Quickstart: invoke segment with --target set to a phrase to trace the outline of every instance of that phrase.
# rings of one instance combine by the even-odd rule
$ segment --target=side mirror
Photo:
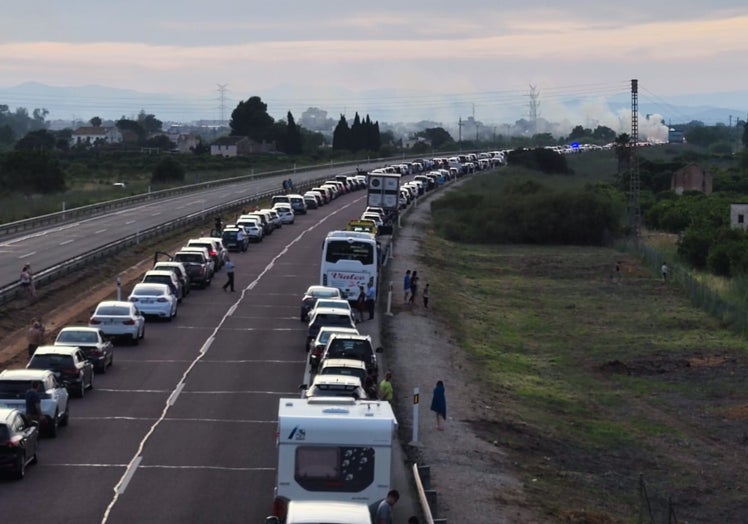
[[[265,524],[280,524],[280,520],[278,517],[272,516],[270,517],[266,517]]]
[[[299,391],[304,391],[308,389],[308,385],[306,384],[301,384],[298,388]]]
[[[384,349],[382,346],[380,346],[376,348],[375,352],[378,353],[383,353]]]

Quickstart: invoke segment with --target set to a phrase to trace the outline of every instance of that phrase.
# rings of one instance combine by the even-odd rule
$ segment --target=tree
[[[155,184],[160,183],[179,182],[184,181],[185,175],[185,169],[180,163],[171,156],[167,156],[159,161],[155,167],[151,177],[151,182]]]
[[[614,150],[618,162],[618,166],[617,170],[619,174],[626,171],[630,168],[631,152],[630,135],[623,133],[616,137],[615,141]]]
[[[437,149],[453,141],[453,139],[447,130],[441,127],[436,127],[432,128],[428,128],[416,134],[416,135],[424,138],[429,141],[432,148]]]
[[[572,130],[568,137],[569,140],[578,140],[587,137],[591,135],[591,130],[583,128],[581,125],[576,125]]]
[[[144,141],[146,136],[146,132],[139,122],[133,120],[127,119],[123,117],[119,120],[115,124],[118,129],[124,134],[127,132],[134,134],[137,138],[137,143],[140,144]]]
[[[743,124],[742,142],[745,147],[748,147],[748,123]]]
[[[146,114],[142,109],[138,115],[138,122],[145,132],[145,136],[162,131],[162,127],[163,123],[159,120],[152,114]]]
[[[54,135],[45,129],[39,129],[41,130],[32,131],[18,141],[15,146],[16,150],[39,151],[50,151],[56,148],[55,147],[56,139]]]
[[[611,142],[615,140],[616,134],[614,130],[608,127],[598,125],[593,132],[592,136],[594,139],[606,142]]]
[[[158,134],[148,139],[144,142],[144,146],[151,148],[158,148],[163,151],[171,151],[176,148],[176,144],[169,139],[166,135],[162,134]]]
[[[303,143],[300,129],[296,124],[295,120],[290,110],[287,114],[287,121],[284,152],[288,154],[302,154],[302,147]]]
[[[345,116],[341,114],[340,119],[333,133],[333,150],[346,150],[350,149],[350,129]]]
[[[267,112],[267,106],[258,96],[254,96],[245,101],[241,101],[234,110],[231,116],[230,127],[232,136],[246,136],[256,141],[260,142],[264,140],[272,140],[274,119]]]
[[[90,122],[93,127],[100,127],[102,123],[102,119],[100,117],[96,116],[96,117],[91,118],[89,122]]]
[[[8,188],[12,192],[19,192],[28,196],[35,193],[49,194],[64,191],[66,187],[65,180],[65,174],[56,160],[51,158],[46,152],[41,152],[24,150],[8,153],[0,164],[0,182],[4,188]]]

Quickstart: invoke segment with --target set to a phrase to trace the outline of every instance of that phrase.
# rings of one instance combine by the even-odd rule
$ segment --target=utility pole
[[[529,118],[532,124],[533,130],[533,134],[537,134],[537,120],[540,115],[539,107],[540,109],[540,103],[538,99],[540,94],[537,90],[536,86],[530,84],[530,94],[528,95],[530,99],[529,104]]]
[[[459,132],[458,144],[460,145],[460,151],[461,151],[462,131],[463,123],[461,118],[460,116],[458,124]]]
[[[629,183],[628,206],[629,224],[631,229],[631,233],[638,243],[640,237],[641,216],[640,207],[640,178],[638,152],[638,143],[639,139],[638,126],[638,79],[631,79],[631,133],[629,146],[630,150]]]
[[[228,84],[217,84],[219,95],[219,110],[220,118],[219,123],[220,127],[224,127],[225,123],[225,92],[226,94]]]

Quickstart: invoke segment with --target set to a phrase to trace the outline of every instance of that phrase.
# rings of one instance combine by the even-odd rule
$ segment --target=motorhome
[[[338,397],[320,397],[316,398],[283,398],[279,400],[277,437],[278,457],[277,478],[273,508],[275,516],[285,519],[289,501],[334,501],[363,503],[372,508],[384,499],[391,487],[392,449],[397,422],[389,402],[360,400]]]

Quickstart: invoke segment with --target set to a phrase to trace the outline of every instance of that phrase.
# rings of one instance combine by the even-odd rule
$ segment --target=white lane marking
[[[134,456],[127,470],[114,487],[114,494],[102,517],[102,524],[106,524],[113,509],[130,480],[141,460],[144,447],[157,428],[166,418],[170,405],[166,402],[159,418],[152,425],[139,444]],[[347,211],[349,207],[359,202],[362,199],[355,199],[354,201],[327,215],[301,232],[282,249],[253,281],[243,289],[235,302],[237,304],[245,299],[248,291],[254,288],[267,273],[275,262],[288,253],[289,248],[301,241],[304,236],[338,213]],[[175,389],[179,383],[185,382],[187,377],[195,366],[207,353],[207,349],[200,352],[184,372]],[[225,314],[213,330],[210,338],[214,338],[218,332],[230,317]],[[294,391],[293,396],[299,393]],[[277,395],[281,393],[271,393]]]
[[[134,221],[136,220],[128,220],[130,221],[126,221],[125,224],[128,225],[136,222]]]
[[[17,258],[22,259],[35,255],[33,254],[36,254],[36,251],[34,251],[23,255],[21,255]]]
[[[69,239],[59,243],[60,246],[66,245],[70,243],[74,242],[74,239]]]
[[[256,424],[277,424],[277,420],[236,419],[197,418],[190,418],[168,417],[164,421],[185,422],[196,422],[219,423],[233,423]],[[87,420],[98,421],[117,420],[140,421],[150,421],[157,420],[153,417],[134,417],[112,416],[93,416],[85,417],[77,416],[75,420]],[[126,464],[121,465],[126,467]]]
[[[226,331],[261,331],[266,332],[271,331],[288,331],[305,332],[308,330],[301,327],[289,328],[272,328],[236,327],[225,328]],[[277,317],[251,316],[241,316],[240,319],[268,319],[272,318],[277,320]],[[193,329],[195,328],[177,326],[177,329]],[[298,321],[298,317],[285,317],[286,319],[290,319]]]
[[[144,360],[126,359],[118,358],[118,362],[137,363],[149,364],[156,363],[182,363],[191,362],[191,359],[186,359],[178,360],[180,359],[168,360],[158,360],[156,359]],[[101,390],[98,387],[97,390]]]
[[[199,351],[200,355],[204,355],[212,345],[215,339],[215,331],[204,343],[201,347]]]
[[[128,466],[128,464],[108,464],[86,463],[50,463],[44,462],[43,465],[45,467],[79,467],[110,468],[123,468]]]
[[[108,231],[107,230],[109,229],[107,228],[104,228],[97,230],[93,233],[98,234]]]
[[[201,363],[208,364],[223,364],[252,363],[266,363],[289,364],[297,364],[306,360],[307,359],[295,360],[282,360],[260,359],[227,360],[208,360],[204,359]],[[118,359],[118,363],[122,360]]]
[[[142,456],[137,454],[133,459],[128,465],[126,470],[123,476],[118,484],[116,488],[118,494],[123,494],[125,491],[136,470],[140,464],[142,460]]]
[[[224,390],[222,391],[183,391],[183,395],[222,395],[243,394],[274,395],[279,396],[288,395],[295,395],[299,393],[296,391],[291,392],[285,391],[270,391],[248,390]]]
[[[157,216],[161,214],[161,212],[159,211],[152,213],[151,216]]]
[[[157,390],[135,389],[121,389],[101,388],[97,387],[97,391],[105,392],[128,393],[155,393],[162,394],[173,393],[169,390]]]
[[[184,388],[185,384],[184,382],[180,382],[177,387],[172,393],[167,401],[168,406],[173,406]]]
[[[168,465],[142,465],[141,469],[159,469],[180,470],[178,469],[187,470],[204,470],[227,471],[243,472],[248,471],[274,471],[276,467],[232,467],[210,466],[200,466],[196,465],[190,466]]]

